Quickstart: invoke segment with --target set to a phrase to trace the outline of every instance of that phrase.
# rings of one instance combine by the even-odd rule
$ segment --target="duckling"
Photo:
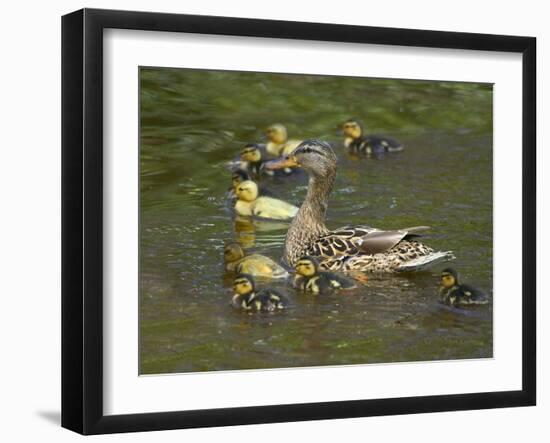
[[[228,198],[231,200],[237,200],[236,190],[239,185],[244,181],[251,180],[250,174],[246,171],[242,169],[237,169],[232,172],[232,176],[231,181],[232,184],[228,191]],[[259,196],[268,196],[272,197],[275,195],[271,191],[264,186],[259,184]]]
[[[352,289],[357,287],[355,282],[349,279],[331,272],[320,271],[318,263],[313,257],[307,256],[302,256],[297,262],[295,267],[296,273],[293,283],[294,287],[303,291],[312,293],[316,295],[329,292],[338,289]]]
[[[255,178],[258,178],[263,175],[274,177],[285,177],[289,175],[296,174],[298,171],[291,168],[286,168],[279,170],[269,170],[265,168],[266,158],[266,154],[260,145],[255,143],[249,143],[241,150],[240,154],[241,168],[249,173],[249,175]]]
[[[260,177],[261,173],[268,172],[264,168],[264,161],[260,145],[253,143],[249,143],[241,150],[240,155],[241,164],[243,169],[256,178]],[[271,171],[268,175],[272,175]]]
[[[452,268],[445,268],[441,274],[441,285],[439,291],[440,301],[451,306],[478,305],[488,303],[488,297],[484,292],[465,284],[460,284],[458,280],[458,273]]]
[[[271,155],[277,157],[290,154],[301,142],[301,140],[289,140],[286,127],[281,124],[273,124],[267,128],[266,133],[268,140],[266,147],[266,151]]]
[[[280,220],[291,220],[297,213],[299,208],[282,200],[264,196],[259,197],[257,184],[249,179],[241,183],[236,189],[237,199],[235,206],[235,210],[238,215],[249,216],[256,216],[269,219]]]
[[[232,298],[232,306],[245,311],[258,312],[270,312],[282,310],[288,307],[289,303],[287,298],[278,292],[268,288],[256,291],[255,283],[252,276],[245,274],[240,274],[235,279],[233,285],[234,294]]]
[[[343,123],[344,144],[350,151],[362,153],[379,155],[388,152],[396,152],[404,149],[402,145],[395,140],[390,138],[373,135],[365,135],[361,124],[357,120],[350,119]]]
[[[284,268],[268,257],[258,254],[253,254],[246,256],[241,246],[237,243],[233,242],[225,245],[224,250],[224,255],[225,267],[227,271],[234,272],[241,274],[278,279],[278,278],[288,278],[288,273]]]

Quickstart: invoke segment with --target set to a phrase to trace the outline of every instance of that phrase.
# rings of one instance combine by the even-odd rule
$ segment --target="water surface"
[[[336,186],[330,201],[327,224],[330,228],[350,224],[365,224],[388,229],[427,224],[433,228],[424,241],[436,249],[453,250],[458,259],[453,262],[464,280],[492,294],[492,86],[483,84],[347,78],[142,68],[140,72],[141,133],[140,160],[140,373],[145,374],[219,370],[477,358],[492,357],[492,305],[471,309],[455,309],[440,305],[437,300],[438,273],[445,265],[417,274],[374,275],[357,290],[316,297],[299,294],[283,283],[268,283],[287,293],[293,304],[286,313],[251,315],[230,308],[231,276],[223,271],[223,242],[237,240],[249,251],[280,258],[287,224],[235,219],[225,199],[230,177],[227,164],[246,142],[262,140],[264,127],[279,121],[286,125],[292,138],[320,138],[330,141],[340,141],[338,124],[352,116],[365,121],[368,132],[391,135],[406,146],[405,151],[378,159],[354,158],[338,147],[339,168]],[[308,183],[301,177],[288,180],[263,179],[263,184],[291,203],[301,204]]]

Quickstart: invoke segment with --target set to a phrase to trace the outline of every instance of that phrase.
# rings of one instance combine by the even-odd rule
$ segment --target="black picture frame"
[[[83,434],[95,434],[310,420],[524,406],[536,405],[536,38],[525,37],[416,30],[174,14],[85,9],[63,16],[62,24],[62,426]],[[506,52],[522,54],[523,78],[522,117],[523,142],[522,322],[522,390],[513,391],[363,400],[183,411],[105,416],[103,410],[103,273],[103,30],[108,28],[292,39]]]

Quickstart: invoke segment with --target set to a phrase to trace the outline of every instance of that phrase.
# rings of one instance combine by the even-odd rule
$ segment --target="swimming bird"
[[[241,169],[245,170],[251,177],[259,178],[261,174],[265,172],[264,167],[265,158],[263,158],[262,151],[259,145],[254,143],[249,143],[240,151]],[[269,174],[274,175],[273,171],[270,171]]]
[[[452,268],[445,268],[441,274],[441,284],[439,291],[440,301],[451,306],[477,305],[486,304],[488,303],[488,296],[483,292],[466,284],[460,284],[458,280],[458,273]]]
[[[368,135],[364,134],[363,128],[360,122],[350,119],[343,123],[344,144],[349,150],[353,152],[378,155],[387,152],[396,152],[401,151],[405,148],[394,139],[375,135]]]
[[[241,169],[237,169],[232,172],[231,182],[231,186],[228,191],[228,198],[234,201],[237,197],[236,192],[237,187],[243,182],[251,179],[250,174],[245,170]],[[261,184],[258,184],[258,191],[260,196],[268,196],[273,197],[274,195],[272,191],[271,191]]]
[[[320,270],[317,260],[312,257],[304,256],[297,261],[295,268],[296,274],[294,278],[293,285],[297,289],[314,294],[320,294],[330,292],[334,290],[345,289],[352,289],[357,287],[356,283],[352,280],[344,277],[332,272],[324,271]]]
[[[438,262],[455,258],[450,251],[436,252],[432,248],[412,239],[428,228],[423,226],[394,230],[383,230],[364,225],[354,226],[347,226],[333,230],[326,228],[325,221],[328,199],[334,185],[337,169],[337,157],[328,143],[316,140],[306,140],[288,156],[268,163],[265,167],[274,169],[284,167],[302,167],[309,175],[308,193],[297,214],[290,225],[285,238],[284,259],[288,265],[294,267],[300,257],[306,255],[318,258],[320,268],[324,270],[378,272],[416,271]]]
[[[237,201],[235,204],[235,210],[238,215],[247,216],[255,216],[268,219],[281,220],[289,220],[297,214],[298,208],[291,204],[281,200],[265,196],[259,196],[258,189],[258,185],[253,181],[249,180],[241,183],[236,189]]]
[[[233,288],[234,294],[232,298],[232,306],[245,311],[256,312],[270,312],[282,310],[288,307],[289,303],[288,299],[283,295],[277,291],[267,288],[257,291],[253,277],[246,274],[240,274],[234,279]]]
[[[271,170],[266,170],[264,166],[266,161],[266,153],[260,144],[253,143],[249,143],[240,151],[240,169],[244,170],[249,173],[250,176],[257,179],[263,175],[281,177],[285,177],[294,173],[296,171],[290,168],[285,168],[277,171]]]
[[[275,279],[288,277],[288,272],[281,266],[270,258],[266,256],[258,254],[245,255],[241,246],[236,242],[225,244],[224,251],[224,255],[225,267],[227,271],[234,272],[241,274],[246,274],[258,277],[274,278]]]
[[[301,140],[288,140],[288,133],[286,127],[281,124],[273,124],[267,128],[266,135],[268,139],[268,143],[266,145],[266,150],[271,156],[277,157],[291,153],[301,142]]]

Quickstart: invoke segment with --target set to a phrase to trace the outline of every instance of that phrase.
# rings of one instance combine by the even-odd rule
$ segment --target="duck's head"
[[[259,147],[255,144],[248,144],[240,151],[240,157],[242,161],[254,163],[261,161],[262,157],[261,151]]]
[[[233,286],[234,293],[241,295],[247,295],[255,291],[255,284],[253,279],[250,275],[246,274],[240,274],[234,279]]]
[[[235,190],[235,192],[239,200],[248,201],[246,202],[251,202],[257,199],[258,195],[258,186],[253,180],[247,180],[240,183]]]
[[[441,285],[446,288],[450,288],[457,284],[458,284],[458,276],[456,271],[452,268],[445,268],[441,273]]]
[[[349,119],[343,123],[342,129],[345,137],[349,137],[353,139],[355,139],[359,138],[362,134],[362,127],[361,123],[356,120],[352,119]]]
[[[334,152],[328,143],[320,140],[306,140],[301,143],[291,154],[275,161],[271,161],[266,164],[267,169],[278,169],[292,167],[301,167],[311,175],[319,177],[325,177],[335,172],[337,164],[337,158]]]
[[[277,144],[281,144],[286,142],[288,138],[287,128],[281,124],[273,124],[266,129],[266,135],[269,141]]]
[[[233,170],[231,181],[232,179],[232,185],[233,189],[237,188],[239,184],[247,180],[250,180],[250,176],[247,171],[246,171],[242,169],[238,169],[234,171]]]
[[[295,266],[295,270],[297,274],[307,277],[311,277],[317,274],[318,270],[318,263],[313,257],[307,256],[302,256],[297,262]]]
[[[231,263],[239,260],[244,257],[244,252],[242,248],[238,243],[233,242],[225,245],[224,250],[224,261],[227,263]]]

